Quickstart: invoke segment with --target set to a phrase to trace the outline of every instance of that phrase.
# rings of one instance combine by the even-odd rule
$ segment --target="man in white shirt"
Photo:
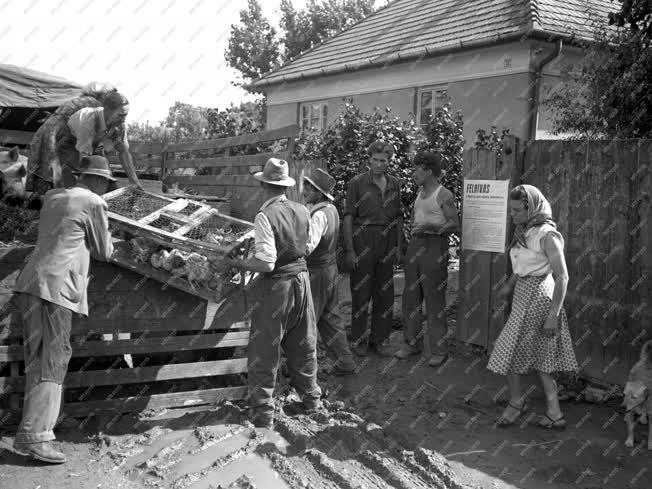
[[[307,266],[305,257],[310,225],[310,216],[305,206],[287,199],[286,192],[288,188],[295,185],[295,180],[290,177],[287,161],[272,158],[265,163],[264,171],[254,175],[260,182],[267,199],[254,219],[255,254],[245,261],[236,259],[223,261],[224,267],[237,266],[260,274],[253,285],[251,295],[257,302],[252,306],[250,338],[248,348],[248,398],[251,410],[250,416],[254,425],[261,428],[272,428],[274,419],[274,401],[273,396],[282,348],[287,358],[287,365],[292,385],[300,395],[307,413],[321,409],[321,390],[317,383],[317,360],[316,351],[317,331]]]
[[[448,233],[459,231],[459,219],[453,193],[441,185],[439,181],[442,170],[442,160],[439,154],[431,152],[420,152],[415,155],[413,177],[417,185],[421,188],[415,200],[412,212],[412,223],[410,240],[405,260],[405,284],[402,301],[405,343],[395,356],[404,359],[424,351],[430,366],[436,367],[446,362],[448,357],[443,344],[447,331],[446,304],[446,291],[448,268]],[[421,310],[424,300],[426,309],[426,330],[423,326]]]
[[[309,241],[307,247],[308,256],[307,261],[309,271],[317,328],[331,358],[334,362],[334,373],[339,376],[355,373],[356,367],[339,310],[339,274],[336,258],[336,254],[340,224],[338,212],[332,202],[334,198],[331,193],[336,183],[333,177],[321,169],[317,169],[308,177],[304,177],[303,195],[311,214]]]

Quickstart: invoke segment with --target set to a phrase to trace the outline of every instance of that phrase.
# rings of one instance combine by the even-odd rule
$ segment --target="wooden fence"
[[[502,158],[487,150],[466,150],[464,178],[511,179],[510,188],[520,183],[532,184],[540,189],[551,203],[554,217],[565,240],[565,252],[570,279],[565,305],[578,360],[585,375],[609,382],[624,383],[627,373],[638,357],[643,342],[652,336],[652,209],[649,201],[652,191],[652,140],[625,140],[598,142],[536,141],[525,144],[511,136],[504,141]],[[504,323],[505,311],[493,298],[510,268],[506,255],[464,251],[461,258],[458,339],[491,348]]]
[[[226,399],[243,399],[246,391],[245,380],[247,361],[245,351],[249,336],[248,324],[245,320],[247,304],[247,290],[233,291],[215,312],[208,310],[208,301],[172,288],[164,284],[112,264],[93,262],[88,292],[89,318],[76,320],[73,325],[72,360],[64,384],[65,414],[71,416],[138,411],[146,409],[210,404]],[[33,250],[29,248],[6,248],[0,250],[0,419],[6,422],[9,415],[18,413],[24,387],[22,333],[20,319],[11,299],[11,290],[27,255]],[[102,340],[102,334],[131,333],[131,339]],[[126,354],[132,355],[133,367],[128,369],[121,357]]]

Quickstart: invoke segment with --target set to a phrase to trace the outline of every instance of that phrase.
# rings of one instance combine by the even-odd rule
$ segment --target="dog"
[[[648,450],[652,450],[652,420],[649,419],[652,414],[652,340],[648,340],[643,346],[640,355],[640,359],[631,369],[624,391],[624,396],[623,407],[626,409],[625,420],[627,427],[627,437],[625,443],[626,447],[634,447],[634,430],[636,423],[636,418],[638,415],[638,422],[648,425]]]

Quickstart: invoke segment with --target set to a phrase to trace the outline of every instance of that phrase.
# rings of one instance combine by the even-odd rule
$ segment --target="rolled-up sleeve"
[[[97,260],[108,261],[113,253],[113,248],[112,239],[108,227],[107,203],[102,202],[92,206],[90,210],[86,228],[86,234],[91,255]]]
[[[68,122],[68,126],[72,133],[76,139],[75,149],[82,155],[92,155],[93,151],[93,144],[96,136],[95,115],[94,111],[84,108],[71,115]]]
[[[268,263],[276,263],[277,255],[275,239],[271,225],[266,216],[261,211],[255,217],[254,224],[255,258]]]
[[[358,180],[354,179],[348,182],[347,188],[346,199],[344,213],[345,216],[350,216],[353,218],[357,217],[358,203],[359,199],[358,194],[358,188],[357,181]]]
[[[307,246],[307,253],[310,254],[315,250],[321,239],[326,233],[328,226],[327,218],[324,212],[320,211],[316,211],[311,218],[310,222],[309,235]]]

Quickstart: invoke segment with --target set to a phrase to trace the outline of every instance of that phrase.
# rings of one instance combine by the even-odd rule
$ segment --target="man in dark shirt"
[[[394,153],[393,146],[381,141],[376,141],[369,148],[369,171],[358,175],[348,183],[343,230],[347,266],[351,269],[350,282],[352,302],[352,320],[351,335],[354,353],[362,357],[370,350],[385,356],[392,356],[386,344],[392,330],[392,320],[394,300],[393,267],[402,260],[403,234],[403,224],[400,182],[386,172]],[[372,305],[371,330],[367,346],[365,339],[368,320],[368,309],[371,301]]]

